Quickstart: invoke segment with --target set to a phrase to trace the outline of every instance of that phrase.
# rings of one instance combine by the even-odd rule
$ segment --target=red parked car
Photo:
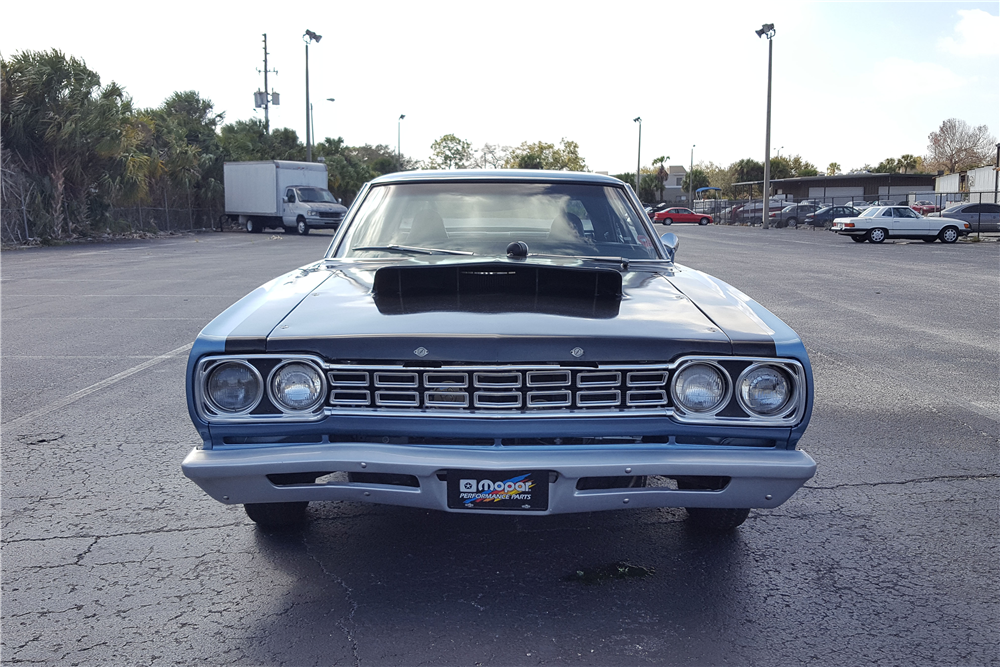
[[[713,220],[711,215],[696,213],[687,208],[675,207],[654,213],[653,222],[668,225],[677,222],[683,222],[696,223],[700,225],[712,224]]]

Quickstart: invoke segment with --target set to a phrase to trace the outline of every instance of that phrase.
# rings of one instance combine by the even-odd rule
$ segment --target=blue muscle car
[[[814,475],[816,463],[797,447],[812,409],[812,374],[805,348],[793,330],[741,292],[706,274],[673,262],[679,241],[671,232],[659,239],[631,188],[616,179],[595,174],[507,170],[412,172],[380,177],[363,187],[323,259],[277,278],[235,304],[202,330],[190,354],[187,377],[188,409],[202,440],[183,461],[183,472],[217,501],[243,504],[250,518],[264,526],[301,522],[309,501],[370,502],[462,512],[545,514],[650,507],[686,507],[692,526],[729,530],[745,521],[750,508],[776,508]]]

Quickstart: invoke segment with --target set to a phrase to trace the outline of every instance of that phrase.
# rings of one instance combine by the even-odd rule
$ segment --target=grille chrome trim
[[[545,387],[570,386],[572,382],[572,373],[568,370],[560,370],[546,371],[543,370],[539,371],[528,371],[526,374],[526,385],[529,387]]]
[[[522,403],[522,395],[518,392],[476,392],[474,395],[474,404],[476,408],[509,409],[516,409],[521,407]]]
[[[406,407],[420,407],[420,396],[418,392],[388,391],[375,391],[375,402],[377,406]]]
[[[577,375],[576,386],[581,388],[598,387],[613,387],[621,384],[621,371],[591,371],[589,372],[582,372]]]
[[[572,398],[572,393],[566,389],[562,391],[532,391],[527,393],[527,407],[532,408],[542,408],[571,407],[573,403]]]
[[[511,371],[508,372],[501,371],[497,372],[475,372],[473,376],[473,385],[478,388],[490,389],[511,388],[518,388],[522,386],[522,373]]]
[[[374,375],[374,383],[376,387],[411,388],[415,388],[419,386],[418,374],[414,372],[376,372]]]
[[[367,406],[371,400],[370,392],[367,390],[345,390],[336,388],[330,392],[329,402],[334,405],[357,406]]]
[[[424,394],[424,406],[430,408],[469,408],[469,394],[466,392],[442,391],[426,391]]]
[[[615,388],[615,390],[595,391],[581,391],[576,394],[576,399],[577,407],[585,408],[590,407],[599,407],[618,406],[621,401],[621,392]]]
[[[469,380],[468,373],[457,373],[426,372],[423,377],[424,387],[429,389],[450,388],[467,388],[469,385]]]
[[[367,386],[369,381],[369,373],[366,371],[330,371],[327,375],[331,386]]]
[[[668,401],[667,392],[662,390],[635,390],[627,392],[626,403],[629,407],[636,406],[646,406],[667,405]]]

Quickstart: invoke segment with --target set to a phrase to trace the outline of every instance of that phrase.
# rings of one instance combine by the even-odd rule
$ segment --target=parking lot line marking
[[[50,404],[3,424],[4,427],[9,427],[23,423],[63,408],[79,400],[165,361],[172,359],[192,349],[193,343],[189,343],[164,354],[160,355],[67,396]]]

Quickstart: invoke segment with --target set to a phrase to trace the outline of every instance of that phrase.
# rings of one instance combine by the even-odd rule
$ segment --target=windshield
[[[506,257],[508,244],[520,241],[528,247],[528,254],[646,259],[659,258],[647,230],[640,220],[647,217],[633,209],[623,189],[609,186],[584,184],[488,182],[440,183],[427,182],[374,186],[364,198],[336,255],[346,257],[379,257],[403,254],[469,254]]]
[[[329,191],[325,189],[309,187],[298,187],[299,199],[302,202],[321,202],[336,203],[335,199]]]

